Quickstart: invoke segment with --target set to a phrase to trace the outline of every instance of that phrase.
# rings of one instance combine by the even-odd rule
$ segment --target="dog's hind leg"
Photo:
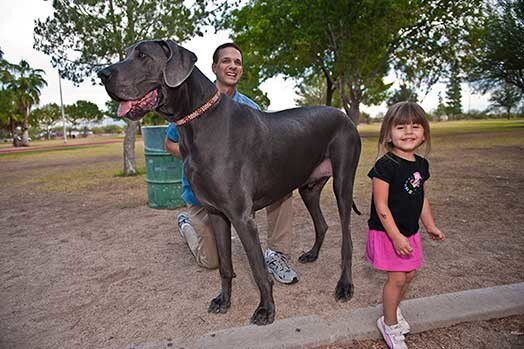
[[[329,179],[329,177],[323,177],[316,182],[305,185],[299,188],[299,192],[305,205],[313,220],[315,231],[315,241],[313,246],[310,251],[306,252],[299,257],[299,262],[305,263],[314,262],[318,257],[319,251],[323,242],[328,226],[325,220],[320,207],[320,195],[323,187]]]
[[[342,235],[341,258],[341,276],[337,284],[335,291],[335,296],[337,300],[347,301],[352,298],[353,293],[352,272],[352,253],[353,247],[351,235],[351,211],[353,203],[353,188],[361,147],[360,139],[356,133],[354,137],[345,137],[334,143],[333,147],[330,151],[330,155],[333,167],[333,189],[336,197],[340,218]]]
[[[250,212],[245,212],[240,219],[233,220],[233,224],[245,249],[254,278],[260,292],[260,302],[257,308],[251,318],[251,323],[258,325],[265,325],[274,322],[275,308],[272,291],[272,281],[267,270],[258,235],[256,223]]]
[[[220,313],[226,313],[231,303],[231,299],[232,279],[234,276],[231,252],[231,225],[228,219],[223,214],[209,212],[209,218],[212,225],[215,237],[219,261],[219,268],[221,279],[221,293],[211,301],[207,312]]]

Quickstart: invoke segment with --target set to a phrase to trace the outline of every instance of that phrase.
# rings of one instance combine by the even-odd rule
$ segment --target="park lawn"
[[[489,120],[464,120],[441,122],[431,122],[430,124],[431,130],[434,135],[465,133],[499,132],[512,130],[522,128],[524,128],[524,119],[491,119]],[[361,124],[357,127],[362,136],[378,136],[380,128],[380,123],[372,123],[370,124]]]
[[[67,145],[79,145],[89,143],[98,143],[116,140],[123,140],[124,136],[116,134],[112,134],[108,135],[90,135],[87,137],[67,138]],[[30,141],[30,147],[55,146],[60,146],[64,144],[64,138],[56,137],[50,140],[44,139],[35,139]],[[0,149],[12,148],[12,142],[0,142]]]
[[[68,193],[89,190],[96,190],[111,181],[127,181],[122,176],[122,143],[102,144],[95,144],[106,140],[106,137],[95,137],[93,144],[80,147],[43,149],[13,153],[0,153],[0,165],[17,162],[26,166],[14,166],[20,168],[16,175],[4,176],[4,180],[8,179],[13,188],[31,187],[33,191],[47,193],[54,191]],[[517,132],[524,129],[524,120],[499,120],[461,121],[439,122],[431,123],[432,133],[432,152],[426,155],[430,158],[435,154],[454,151],[459,147],[463,149],[470,148],[487,148],[495,146],[523,145],[522,132]],[[357,174],[357,186],[367,185],[366,174],[378,155],[377,141],[380,124],[363,124],[358,127],[362,137],[362,153]],[[142,139],[138,138],[136,144],[136,158],[139,177],[127,180],[141,187],[144,183],[145,165]],[[36,141],[32,146],[64,144],[61,139],[50,141]],[[71,145],[78,144],[87,140],[82,138],[69,140]]]
[[[10,173],[9,179],[10,185],[16,188],[29,187],[35,192],[47,193],[55,191],[65,193],[79,192],[87,190],[95,190],[105,182],[123,180],[122,173],[123,164],[122,159],[123,148],[122,143],[111,143],[109,144],[94,144],[87,146],[67,148],[38,149],[20,152],[0,154],[0,167],[3,162],[6,166],[16,163],[23,164],[15,167],[15,173]],[[145,163],[142,142],[139,138],[136,143],[136,159],[139,178],[145,173]],[[136,177],[129,181],[136,181]]]

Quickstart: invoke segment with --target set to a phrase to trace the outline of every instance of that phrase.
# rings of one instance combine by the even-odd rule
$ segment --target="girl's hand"
[[[431,229],[427,229],[427,232],[431,240],[443,240],[445,239],[445,235],[436,227],[435,227]]]
[[[392,240],[393,241],[394,247],[397,254],[402,256],[411,254],[413,251],[413,249],[410,244],[408,238],[402,235],[401,235]]]

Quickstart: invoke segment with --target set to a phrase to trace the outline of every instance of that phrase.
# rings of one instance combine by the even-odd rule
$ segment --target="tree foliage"
[[[328,89],[326,79],[319,75],[311,75],[313,76],[308,76],[300,80],[296,87],[296,93],[299,97],[294,101],[300,106],[309,106],[327,104],[339,108],[343,107],[342,106],[339,96],[333,94],[335,90],[334,88]],[[331,93],[331,97],[327,95]]]
[[[0,50],[1,55],[0,58],[0,128],[8,132],[12,136],[15,130],[17,122],[22,118],[17,112],[13,91],[7,88],[7,84],[13,78],[12,71],[14,66],[5,60],[3,58],[3,51]]]
[[[163,38],[171,38],[181,42],[200,33],[199,26],[207,16],[204,0],[194,0],[190,9],[183,0],[167,0],[163,1],[147,0],[106,0],[102,1],[82,0],[53,1],[53,16],[35,22],[34,38],[35,42],[34,47],[50,56],[52,64],[60,70],[62,76],[76,83],[83,81],[86,77],[91,77],[94,84],[94,73],[100,68],[123,58],[127,47],[141,40]],[[126,120],[128,126],[124,142],[124,175],[136,175],[136,166],[134,145],[138,122]]]
[[[55,103],[51,103],[35,109],[31,111],[30,115],[32,120],[41,127],[45,130],[45,137],[50,140],[51,137],[51,131],[56,122],[61,119],[61,114],[59,106]]]
[[[18,65],[4,63],[7,68],[4,72],[4,89],[8,91],[3,93],[4,103],[9,104],[8,109],[15,107],[9,123],[15,146],[20,145],[16,142],[15,131],[18,124],[16,121],[19,120],[22,128],[22,136],[21,145],[25,146],[29,146],[29,135],[28,137],[30,111],[32,106],[39,103],[40,99],[41,89],[48,84],[43,76],[44,71],[40,69],[33,69],[26,60],[21,60]]]
[[[234,40],[255,58],[254,63],[260,65],[260,76],[263,80],[281,73],[288,77],[303,78],[322,76],[326,82],[326,104],[331,104],[330,91],[337,89],[346,112],[354,119],[358,119],[360,103],[377,104],[386,99],[388,86],[382,80],[393,67],[405,81],[431,86],[448,71],[450,60],[467,57],[468,47],[463,40],[474,26],[481,21],[482,0],[457,1],[435,0],[365,0],[279,1],[251,0],[245,6],[231,10],[222,25],[232,30]]]
[[[270,103],[270,101],[266,93],[260,90],[261,73],[261,62],[257,62],[258,57],[253,55],[249,52],[244,52],[244,49],[242,54],[243,62],[243,74],[238,85],[238,90],[250,98],[263,109],[267,109]]]
[[[418,100],[418,96],[416,92],[415,92],[413,88],[407,86],[407,84],[403,83],[401,83],[399,89],[394,91],[392,95],[388,99],[386,102],[387,105],[390,106],[403,101],[417,102]]]
[[[462,113],[462,101],[461,103],[462,96],[461,85],[461,81],[458,64],[452,64],[451,70],[447,85],[446,96],[446,112],[448,116],[455,118]]]
[[[115,62],[124,58],[126,48],[138,41],[147,39],[168,38],[173,38],[181,42],[199,34],[198,24],[207,14],[205,10],[205,2],[200,0],[194,1],[194,5],[191,9],[185,6],[183,0],[154,1],[150,0],[106,0],[102,1],[82,0],[65,0],[61,1],[53,1],[54,14],[44,20],[36,20],[34,32],[34,48],[50,56],[52,65],[58,68],[63,77],[80,84],[86,77],[94,77],[94,73],[100,68]]]
[[[487,10],[488,14],[484,27],[477,33],[481,38],[481,44],[476,53],[472,56],[471,69],[469,78],[480,91],[485,92],[494,89],[505,89],[507,84],[513,85],[520,89],[520,93],[524,95],[524,2],[520,0],[496,0]]]
[[[83,100],[79,100],[72,105],[68,105],[64,107],[66,119],[68,121],[74,126],[78,125],[82,121],[101,120],[104,116],[103,112],[99,110],[98,106],[94,103],[87,101]]]
[[[150,126],[159,125],[164,125],[167,123],[165,119],[157,113],[155,112],[149,112],[143,117],[142,121],[142,125]]]
[[[500,86],[496,89],[492,93],[490,98],[491,106],[496,109],[503,109],[506,113],[507,119],[511,118],[511,111],[517,108],[522,101],[524,100],[524,96],[517,86],[508,83],[506,85]]]

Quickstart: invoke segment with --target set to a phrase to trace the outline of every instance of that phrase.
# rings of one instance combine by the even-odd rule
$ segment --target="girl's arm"
[[[431,239],[436,240],[443,240],[445,237],[443,233],[436,227],[430,206],[427,198],[425,195],[422,210],[420,218],[425,228]],[[424,190],[427,194],[427,186],[424,182]]]
[[[401,234],[395,222],[391,212],[388,206],[389,183],[375,177],[372,182],[374,202],[378,216],[386,232],[392,241],[397,254],[402,255],[407,255],[412,253],[413,249],[410,245],[408,239]]]

